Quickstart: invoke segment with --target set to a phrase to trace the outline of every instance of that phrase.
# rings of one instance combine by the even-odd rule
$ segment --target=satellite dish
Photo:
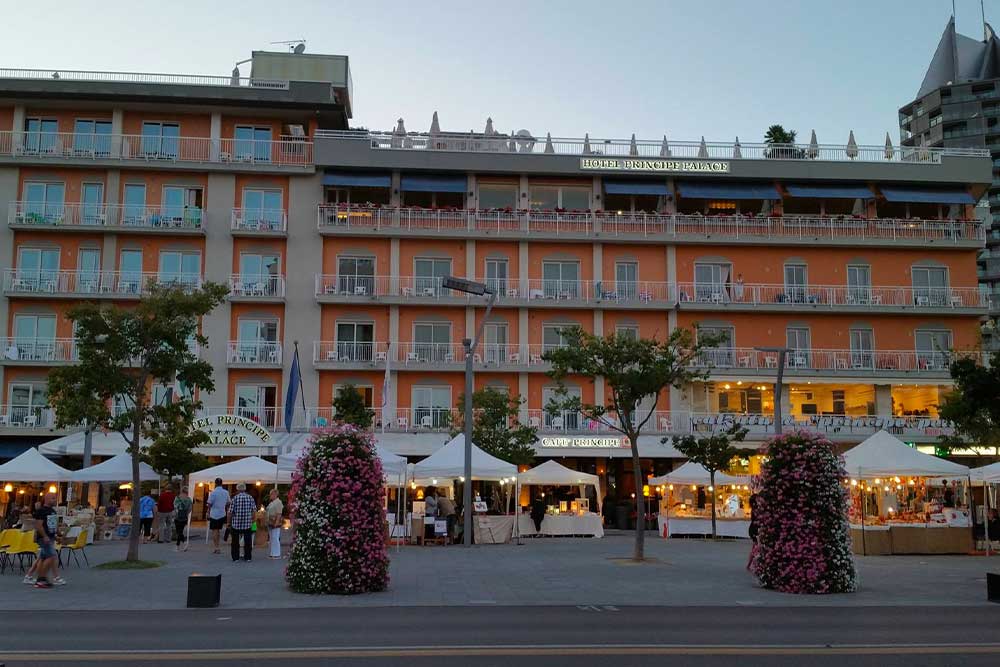
[[[515,134],[515,138],[521,153],[530,153],[534,146],[536,140],[528,130],[524,129],[520,129]]]
[[[304,53],[306,46],[304,42],[300,43],[294,47],[293,52],[295,54],[300,54]]]

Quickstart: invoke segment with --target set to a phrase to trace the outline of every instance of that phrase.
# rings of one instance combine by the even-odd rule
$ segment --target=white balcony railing
[[[234,208],[231,214],[231,230],[236,231],[265,232],[285,232],[287,228],[287,213],[280,209],[256,209]]]
[[[678,296],[680,303],[699,303],[725,305],[785,305],[789,306],[864,307],[875,309],[888,306],[914,308],[984,308],[988,306],[988,295],[977,288],[895,286],[891,287],[873,286],[753,284],[752,284],[678,283]]]
[[[67,226],[126,229],[198,230],[203,229],[203,211],[196,207],[155,207],[70,203],[48,203],[24,201],[14,201],[9,203],[8,220],[9,225],[39,226]]]
[[[9,405],[0,405],[0,428],[32,429],[52,427],[55,423],[53,410],[46,406]]]
[[[160,165],[175,163],[212,163],[239,166],[296,166],[313,167],[313,142],[304,139],[288,137],[270,140],[199,137],[177,137],[145,135],[12,131],[0,131],[0,155],[51,160],[105,160],[154,163]]]
[[[862,372],[874,375],[897,372],[947,374],[951,360],[964,356],[981,357],[980,353],[959,351],[955,352],[898,350],[801,349],[789,351],[786,356],[786,368],[791,371],[839,371]],[[717,347],[704,351],[696,365],[708,368],[744,370],[775,370],[778,364],[778,354],[751,348]]]
[[[282,364],[282,346],[280,342],[260,341],[243,341],[237,340],[228,342],[227,359],[228,364],[247,364],[278,365]]]
[[[285,281],[284,276],[251,274],[232,274],[229,279],[230,297],[285,297]]]
[[[6,269],[4,273],[4,291],[10,294],[35,295],[57,295],[102,296],[114,298],[124,298],[137,297],[148,292],[151,285],[178,285],[190,288],[198,288],[202,281],[201,276],[192,274],[162,274],[149,272],[79,271],[58,271],[15,269]]]
[[[43,338],[9,337],[0,339],[0,347],[3,351],[3,362],[39,363],[40,364],[75,361],[77,357],[75,338]]]

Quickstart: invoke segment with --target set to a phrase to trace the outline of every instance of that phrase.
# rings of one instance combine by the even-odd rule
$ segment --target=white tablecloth
[[[476,544],[494,544],[507,543],[512,539],[513,525],[513,516],[475,514],[474,519],[474,535]]]
[[[537,534],[557,536],[580,535],[599,537],[605,536],[601,516],[595,513],[590,512],[582,515],[564,514],[555,515],[547,513],[542,522],[541,531]],[[528,536],[536,534],[534,523],[528,513],[521,513],[519,517],[519,528],[521,535]]]
[[[694,517],[683,518],[673,517],[667,518],[659,514],[658,519],[658,531],[661,537],[664,533],[664,525],[667,529],[667,536],[674,535],[712,535],[711,519]],[[743,538],[749,538],[749,520],[731,519],[717,519],[716,526],[716,535],[721,536]]]

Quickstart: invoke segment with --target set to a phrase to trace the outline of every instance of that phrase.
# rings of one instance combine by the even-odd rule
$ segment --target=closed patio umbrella
[[[544,153],[549,154],[553,154],[555,153],[550,133],[547,133],[546,138],[546,142],[544,148]]]
[[[666,135],[663,135],[663,139],[661,144],[660,153],[660,157],[671,157],[672,155],[668,142]]]
[[[852,129],[849,134],[849,137],[846,149],[846,155],[851,159],[855,159],[859,154],[859,150]]]
[[[592,153],[592,152],[589,140],[589,133],[585,133],[584,143],[583,148],[583,154],[588,155]]]
[[[702,135],[698,152],[698,158],[708,158],[709,156],[706,142],[704,137]]]
[[[811,133],[811,136],[807,154],[810,159],[814,159],[818,157],[819,153],[819,147],[817,137],[814,128]]]
[[[741,145],[737,135],[733,150],[733,158],[736,159],[742,158]]]
[[[886,160],[893,160],[895,155],[895,151],[888,132],[886,132],[885,151],[885,156]]]
[[[636,140],[636,135],[633,133],[631,137],[629,149],[629,155],[634,157],[639,155]]]

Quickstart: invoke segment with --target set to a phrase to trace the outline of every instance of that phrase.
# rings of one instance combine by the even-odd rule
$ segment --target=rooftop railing
[[[453,152],[523,154],[528,155],[571,155],[583,157],[606,157],[711,160],[767,159],[788,160],[928,163],[940,163],[942,156],[973,157],[989,157],[988,150],[973,148],[945,148],[819,144],[776,144],[585,138],[555,138],[514,135],[466,133],[406,133],[367,131],[320,130],[315,135],[317,139],[351,139],[369,142],[373,149],[388,150],[431,150]]]
[[[209,86],[216,87],[240,87],[274,89],[289,89],[289,82],[284,80],[268,79],[258,79],[246,77],[126,72],[37,69],[0,68],[0,79],[13,79],[129,83],[168,85]]]

